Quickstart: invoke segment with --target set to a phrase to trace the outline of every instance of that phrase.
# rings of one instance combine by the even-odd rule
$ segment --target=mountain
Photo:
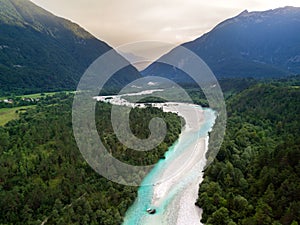
[[[195,53],[205,61],[218,78],[235,77],[253,77],[257,78],[274,77],[280,77],[300,73],[300,8],[290,7],[286,7],[262,12],[251,12],[245,11],[233,18],[226,20],[215,27],[212,31],[193,41],[182,45]],[[165,77],[182,82],[186,80],[185,76],[181,71],[170,66],[155,62],[142,72],[143,75],[153,75]],[[168,58],[177,49],[161,57]]]
[[[35,90],[40,91],[67,89],[74,89],[80,78],[89,65],[98,57],[112,48],[102,41],[98,40],[78,25],[71,22],[65,19],[57,17],[27,0],[0,0],[0,91],[14,91],[18,90],[22,92]],[[128,66],[117,73],[110,83],[110,86],[120,86],[141,76],[133,66]]]

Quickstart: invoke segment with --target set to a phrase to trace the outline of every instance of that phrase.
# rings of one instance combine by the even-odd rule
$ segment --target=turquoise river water
[[[159,202],[159,205],[153,205],[154,191],[155,186],[151,185],[145,186],[141,185],[138,191],[138,197],[133,205],[129,209],[126,214],[123,225],[133,225],[158,224],[156,225],[165,224],[170,224],[170,222],[164,223],[159,221],[164,219],[155,219],[155,221],[151,222],[156,217],[175,217],[166,212],[171,210],[171,213],[178,214],[176,210],[180,207],[178,202],[174,203],[176,196],[180,195],[182,191],[187,189],[191,183],[196,177],[198,180],[201,175],[202,171],[195,167],[195,169],[191,169],[184,173],[184,176],[179,179],[167,192]],[[177,142],[173,144],[165,155],[167,159],[160,160],[146,177],[142,184],[145,184],[154,183],[164,170],[171,166],[175,159],[192,147],[197,148],[197,144],[201,138],[205,138],[206,142],[205,151],[207,150],[208,136],[208,132],[211,130],[216,118],[215,112],[212,110],[207,108],[203,110],[204,119],[201,125],[198,129],[188,132],[182,132]],[[151,215],[146,212],[147,208],[155,208],[156,212],[155,215]],[[203,159],[204,163],[202,163],[202,170],[205,163],[205,159]],[[186,203],[194,205],[194,202],[190,202]],[[199,106],[193,106],[196,107],[202,108]],[[172,224],[177,224],[177,222]]]

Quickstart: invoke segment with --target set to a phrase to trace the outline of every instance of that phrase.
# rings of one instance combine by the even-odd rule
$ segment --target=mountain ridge
[[[209,32],[194,40],[180,45],[187,48],[195,53],[205,61],[218,78],[239,77],[253,77],[257,78],[282,77],[300,73],[300,8],[294,7],[284,7],[276,9],[259,12],[249,12],[246,10],[234,17],[226,20],[220,23]],[[186,75],[177,69],[175,70],[169,66],[163,65],[155,62],[142,72],[143,75],[154,75],[167,77],[182,82],[187,80]],[[168,57],[169,53],[167,54],[162,57]]]
[[[94,60],[106,52],[113,49],[109,45],[104,42],[97,39],[78,25],[68,20],[58,17],[47,11],[26,0],[0,0],[0,28],[1,32],[0,39],[0,90],[3,92],[24,92],[47,91],[66,89],[74,89],[83,73]],[[139,73],[133,66],[128,66],[117,73],[109,82],[108,87],[114,89],[118,86],[122,86],[135,79],[140,77]]]

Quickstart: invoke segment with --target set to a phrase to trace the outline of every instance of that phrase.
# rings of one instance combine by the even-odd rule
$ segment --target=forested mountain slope
[[[248,89],[228,100],[228,125],[225,140],[215,162],[206,169],[204,182],[201,184],[197,204],[204,209],[203,220],[206,224],[233,224],[251,225],[272,224],[294,225],[300,222],[300,138],[300,91],[299,86],[277,83],[272,84],[260,84]]]
[[[20,93],[45,91],[67,89],[75,89],[76,85],[86,69],[95,59],[111,49],[107,44],[97,39],[79,26],[65,19],[57,17],[27,0],[0,0],[0,92],[20,91]],[[133,66],[128,66],[119,72],[113,79],[109,86],[118,86],[123,85],[139,77],[139,73]]]
[[[282,77],[293,74],[300,74],[300,8],[294,7],[285,7],[261,12],[251,12],[245,11],[237,16],[224,21],[216,26],[214,29],[193,41],[180,45],[192,51],[204,60],[218,78],[248,77],[259,78]],[[181,70],[165,64],[155,62],[142,72],[143,75],[162,76],[181,83],[191,82]],[[168,59],[177,48],[169,53],[163,56],[162,59]],[[183,65],[185,59],[177,65]]]

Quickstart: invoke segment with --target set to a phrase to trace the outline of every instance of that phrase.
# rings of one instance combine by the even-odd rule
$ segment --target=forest
[[[227,129],[223,144],[214,162],[205,169],[204,180],[200,186],[198,199],[196,204],[203,209],[202,223],[212,225],[226,224],[253,225],[269,224],[278,225],[297,225],[300,220],[300,180],[299,176],[300,172],[300,77],[278,80],[229,80],[221,82],[226,97],[228,117]],[[9,122],[0,128],[0,224],[72,224],[94,224],[113,225],[122,223],[124,215],[137,196],[137,187],[130,187],[116,184],[99,175],[86,163],[77,147],[72,131],[71,110],[73,97],[73,93],[56,93],[58,94],[44,96],[31,108],[19,114],[20,118]],[[163,157],[165,152],[177,139],[184,124],[181,118],[171,113],[164,113],[159,109],[149,107],[145,109],[133,109],[130,114],[131,128],[134,134],[141,138],[147,138],[149,134],[148,126],[150,119],[159,116],[167,122],[168,131],[164,142],[151,152],[137,152],[127,148],[119,143],[110,123],[111,104],[98,103],[96,109],[96,123],[101,140],[114,157],[131,164],[142,165],[153,164]],[[202,95],[194,87],[187,91],[195,102],[205,102]],[[209,143],[210,150],[214,147],[214,143]],[[216,135],[212,131],[210,135]]]
[[[225,139],[221,148],[214,162],[206,168],[204,182],[200,185],[199,198],[196,204],[203,209],[202,222],[208,225],[238,224],[243,225],[265,225],[269,224],[278,225],[297,225],[300,221],[300,128],[300,97],[299,78],[280,80],[256,84],[238,94],[234,95],[227,99],[228,121]],[[214,147],[212,142],[209,147]]]
[[[40,224],[47,222],[46,224],[100,224],[113,225],[121,223],[126,211],[133,202],[137,194],[137,187],[131,187],[116,184],[102,177],[92,170],[82,157],[77,147],[73,136],[71,118],[71,111],[73,95],[60,93],[53,96],[48,96],[39,101],[36,107],[29,109],[24,113],[20,114],[20,119],[11,121],[0,129],[0,224]],[[161,158],[170,145],[177,140],[181,131],[182,121],[176,114],[166,113],[159,109],[150,108],[142,109],[132,109],[131,114],[131,128],[138,137],[145,138],[149,135],[148,122],[152,117],[162,117],[169,128],[164,142],[159,145],[153,154],[134,154],[124,156],[124,152],[131,152],[121,144],[117,142],[110,121],[110,114],[111,104],[98,103],[96,113],[96,123],[101,139],[110,150],[114,156],[125,162],[141,164],[155,163]]]

